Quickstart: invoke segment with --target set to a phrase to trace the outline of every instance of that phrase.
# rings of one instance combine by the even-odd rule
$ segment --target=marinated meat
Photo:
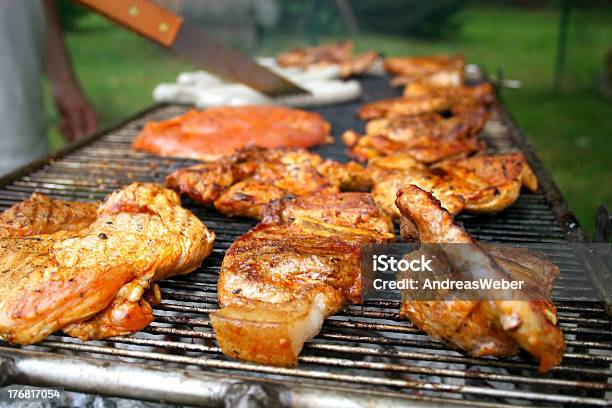
[[[446,161],[427,167],[419,163],[410,155],[402,154],[372,159],[368,165],[368,170],[372,176],[374,184],[372,193],[377,205],[395,220],[398,220],[399,212],[394,204],[395,194],[402,185],[413,184],[433,194],[453,217],[461,211],[473,213],[496,213],[515,203],[523,186],[532,191],[537,191],[538,181],[521,152],[493,155],[483,155],[462,159]]]
[[[429,85],[446,87],[451,86],[459,86],[463,84],[464,80],[465,58],[461,55],[450,56],[440,55],[417,57],[390,57],[385,59],[384,64],[385,70],[396,77],[390,83],[395,86],[406,85],[415,82],[425,83]]]
[[[436,95],[432,96],[428,95],[419,95],[421,96],[401,97],[389,98],[379,100],[365,104],[359,108],[358,115],[360,119],[365,120],[387,117],[409,116],[446,111],[451,109],[451,99],[445,96]]]
[[[517,300],[512,296],[503,300],[423,300],[415,301],[405,297],[399,313],[432,337],[453,345],[475,356],[493,355],[498,356],[513,355],[520,346],[538,359],[540,371],[546,371],[561,362],[565,346],[563,335],[557,326],[556,309],[550,300]],[[549,286],[539,290],[549,295],[552,282],[559,272],[553,264],[525,250],[514,250],[511,260],[499,251],[488,254],[487,247],[482,247],[462,228],[454,223],[450,215],[431,194],[414,185],[406,185],[398,191],[396,203],[401,213],[417,232],[422,243],[446,244],[456,243],[470,245],[462,249],[464,257],[479,265],[478,276],[501,277],[511,280],[518,276],[525,278],[536,288],[541,281]],[[539,274],[544,277],[537,279],[528,279]]]
[[[341,310],[345,303],[362,303],[361,270],[361,248],[363,244],[385,242],[393,238],[391,223],[377,207],[367,193],[336,193],[310,195],[271,203],[264,212],[263,221],[232,244],[224,258],[218,282],[218,292],[221,309],[211,314],[211,321],[222,350],[228,356],[243,360],[279,366],[295,366],[304,341],[317,335],[325,318]]]
[[[419,82],[415,82],[407,86],[402,97],[383,99],[365,104],[358,110],[358,116],[364,120],[380,118],[394,118],[400,116],[411,116],[439,112],[450,111],[455,114],[483,110],[491,104],[495,98],[493,88],[488,82],[472,86],[448,86],[444,87],[434,86]]]
[[[353,45],[349,40],[337,43],[311,47],[298,48],[285,52],[279,54],[276,60],[279,65],[285,67],[293,67],[308,68],[320,66],[338,65],[340,68],[340,75],[345,78],[354,75],[364,74],[378,57],[378,53],[373,51],[369,51],[356,55],[353,54]]]
[[[214,236],[195,215],[181,207],[178,194],[154,184],[134,183],[110,195],[97,208],[97,215],[92,219],[90,205],[68,204],[37,196],[8,210],[2,217],[3,224],[13,225],[18,212],[23,208],[26,214],[42,214],[46,211],[52,216],[44,217],[46,225],[40,222],[40,217],[27,215],[30,220],[20,219],[21,230],[0,238],[0,336],[12,343],[29,344],[37,342],[56,331],[62,329],[83,339],[98,339],[121,334],[128,334],[141,329],[152,321],[151,304],[159,303],[159,290],[153,282],[159,279],[193,271],[211,251]],[[48,208],[63,209],[54,213]],[[36,203],[42,203],[41,208],[36,210]],[[11,231],[5,225],[2,231]]]
[[[436,185],[432,189],[443,188],[451,189],[464,197],[465,201],[465,210],[472,213],[496,213],[510,206],[518,199],[522,186],[533,192],[538,190],[538,182],[537,178],[526,161],[522,153],[511,153],[492,155],[483,155],[462,159],[441,162],[431,167],[432,177],[429,182],[435,178]],[[410,184],[419,185],[418,181]]]
[[[265,148],[288,147],[309,147],[331,142],[330,125],[317,113],[276,106],[243,106],[241,107],[223,107],[211,108],[201,111],[191,110],[184,114],[174,118],[158,122],[148,122],[132,143],[134,150],[140,150],[160,156],[197,159],[205,161],[214,160],[230,155],[242,148],[256,146]]]
[[[471,86],[467,86],[463,85],[459,86],[442,87],[429,85],[425,83],[415,82],[405,87],[403,97],[444,97],[450,99],[452,106],[456,108],[463,106],[465,107],[482,105],[486,106],[492,103],[495,99],[494,90],[491,84],[486,82]]]
[[[361,75],[367,72],[370,68],[375,62],[378,58],[378,53],[374,51],[367,51],[360,54],[354,56],[347,60],[343,61],[340,65],[340,76],[343,78],[347,78],[353,76]]]
[[[374,184],[371,193],[376,204],[394,221],[400,222],[400,214],[395,202],[397,192],[403,185],[414,183],[415,179],[421,182],[420,187],[428,191],[432,190],[434,195],[453,216],[457,214],[464,208],[465,200],[460,194],[447,186],[437,186],[434,179],[429,179],[430,169],[407,154],[396,154],[390,156],[373,158],[369,161],[367,169],[371,174]]]
[[[33,193],[30,198],[17,204],[0,214],[0,238],[11,237],[22,237],[40,234],[48,234],[63,230],[73,231],[82,229],[92,223],[96,219],[98,203],[87,203],[53,200],[44,194]]]
[[[446,119],[439,114],[426,114],[414,116],[400,116],[392,118],[385,118],[369,121],[366,126],[366,134],[362,136],[351,130],[347,131],[343,134],[343,141],[348,147],[348,155],[360,161],[365,161],[374,157],[391,155],[397,153],[406,153],[423,163],[434,163],[438,161],[470,154],[483,148],[483,144],[477,137],[489,114],[484,109],[464,112]]]
[[[342,163],[323,159],[318,155],[303,149],[274,149],[266,150],[253,148],[244,150],[224,160],[198,165],[177,171],[169,175],[166,182],[169,187],[186,194],[195,200],[207,205],[213,205],[222,213],[231,216],[243,216],[260,219],[264,208],[271,201],[282,198],[286,195],[299,196],[311,193],[336,193],[342,190],[368,190],[371,185],[371,178],[365,169],[356,163]]]
[[[318,65],[324,65],[337,64],[351,58],[353,45],[349,40],[336,43],[318,46],[298,48],[278,54],[277,59],[278,64],[285,67],[306,67]]]

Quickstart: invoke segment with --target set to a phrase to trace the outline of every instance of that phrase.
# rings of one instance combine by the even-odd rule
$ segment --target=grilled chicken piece
[[[39,234],[49,234],[62,230],[75,231],[85,227],[95,220],[98,204],[52,200],[48,196],[34,192],[30,198],[11,207],[0,215],[0,238],[11,237],[24,237]]]
[[[502,246],[493,244],[480,244],[502,269],[510,274],[514,280],[521,280],[525,282],[526,290],[534,293],[534,297],[550,299],[554,283],[560,272],[558,267],[548,260],[543,258],[524,248],[513,247],[506,245]],[[556,314],[553,314],[549,317],[556,323]]]
[[[212,205],[224,214],[231,216],[243,216],[260,219],[265,205],[270,202],[288,195],[298,196],[311,193],[336,193],[342,190],[368,190],[371,186],[371,178],[363,167],[353,162],[345,164],[323,159],[317,154],[301,149],[290,150],[286,149],[276,149],[266,150],[251,148],[242,151],[224,160],[198,165],[177,171],[168,176],[166,182],[169,187],[186,194],[203,204]]]
[[[414,116],[401,116],[393,118],[386,118],[369,121],[366,126],[366,135],[362,136],[351,130],[346,131],[342,137],[343,141],[348,147],[348,154],[358,160],[365,161],[374,157],[390,155],[396,153],[405,153],[409,154],[422,163],[434,163],[441,160],[470,154],[483,148],[483,143],[477,139],[477,135],[483,127],[488,115],[484,109],[464,112],[449,118],[444,118],[437,114],[426,114]]]
[[[391,57],[385,58],[384,65],[386,71],[393,75],[420,76],[426,74],[433,73],[450,66],[463,69],[465,62],[463,55],[455,55],[451,56],[443,55],[433,55],[431,56],[405,57]]]
[[[402,97],[383,99],[363,105],[357,113],[360,118],[366,120],[380,118],[394,118],[400,116],[408,116],[447,111],[451,111],[456,114],[482,110],[494,101],[494,91],[490,83],[483,83],[473,86],[436,86],[422,82],[414,82],[407,86]]]
[[[362,165],[352,161],[345,163],[341,163],[333,160],[327,159],[316,166],[318,172],[328,179],[331,184],[339,187],[340,190],[345,191],[366,191],[370,189],[372,185],[372,180],[370,175]]]
[[[450,98],[438,95],[433,96],[427,95],[422,96],[398,97],[383,99],[368,103],[361,106],[358,111],[359,118],[363,120],[367,120],[385,117],[412,116],[426,113],[443,112],[451,109],[452,105]]]
[[[523,186],[534,193],[538,188],[538,180],[521,153],[474,156],[469,158],[447,161],[436,164],[430,169],[432,176],[426,183],[436,183],[430,189],[435,190],[439,188],[446,189],[451,189],[464,197],[465,201],[465,210],[472,213],[496,213],[515,203]],[[420,185],[420,181],[416,180],[412,184]]]
[[[276,59],[279,65],[285,67],[297,67],[305,69],[320,66],[339,65],[340,69],[340,75],[345,78],[355,75],[360,75],[367,71],[378,57],[378,53],[372,51],[368,51],[358,55],[353,55],[353,44],[349,40],[337,43],[311,47],[298,48],[285,52],[279,54]]]
[[[424,165],[414,159],[410,154],[396,154],[394,155],[374,158],[369,161],[367,169],[370,173],[374,184],[371,193],[378,207],[384,211],[386,215],[396,222],[400,222],[400,214],[395,202],[397,192],[402,186],[412,183],[418,179],[421,183],[420,187],[428,191],[432,190],[436,198],[441,201],[443,207],[449,211],[453,216],[457,214],[464,208],[465,200],[462,196],[452,189],[445,186],[436,187],[435,178],[430,178],[430,170]]]
[[[487,106],[493,102],[495,98],[494,94],[494,90],[491,84],[487,82],[472,86],[454,86],[444,87],[434,86],[419,82],[414,82],[404,88],[404,97],[423,97],[428,96],[432,97],[436,96],[449,98],[453,107],[471,106],[478,105],[483,105]]]
[[[222,350],[228,356],[248,361],[279,366],[295,366],[304,341],[317,335],[325,318],[341,310],[345,303],[362,303],[361,270],[361,245],[368,243],[383,243],[393,238],[391,223],[377,207],[367,193],[338,193],[302,196],[295,199],[285,199],[272,203],[265,209],[263,221],[232,244],[224,258],[218,282],[220,310],[211,314],[211,321]]]
[[[287,199],[272,201],[266,208],[263,215],[262,223],[287,224],[297,219],[306,220],[313,220],[334,226],[356,228],[360,230],[373,231],[385,236],[393,231],[393,225],[390,219],[382,215],[380,209],[374,204],[370,195],[358,192],[341,193],[314,195],[309,195],[299,199]]]
[[[340,65],[340,76],[343,78],[348,78],[353,76],[357,76],[366,73],[379,57],[378,53],[374,51],[367,51],[360,54],[354,56],[347,60],[343,61]]]
[[[364,120],[380,118],[394,118],[400,116],[408,116],[447,111],[451,111],[455,114],[483,110],[495,100],[493,87],[488,83],[483,83],[473,86],[450,86],[442,87],[429,85],[421,82],[416,82],[407,86],[402,97],[384,99],[361,105],[357,115]]]
[[[368,168],[374,183],[372,194],[378,206],[397,222],[399,218],[399,212],[394,204],[395,194],[402,185],[413,184],[431,193],[441,202],[443,206],[453,217],[462,211],[473,213],[495,213],[501,211],[516,202],[523,186],[532,191],[537,191],[538,185],[537,179],[521,153],[507,153],[507,154],[475,156],[470,158],[446,161],[427,167],[421,164],[408,154],[399,154],[371,159]],[[406,235],[410,230],[410,224],[404,225]]]
[[[322,65],[337,64],[351,58],[353,45],[350,41],[340,41],[342,42],[311,47],[296,48],[292,50],[278,54],[276,59],[279,65],[286,67],[306,67],[318,65]]]
[[[188,158],[206,161],[215,160],[232,154],[242,148],[256,146],[265,148],[286,147],[309,147],[332,142],[329,123],[316,113],[276,106],[259,106],[225,107],[210,108],[200,112],[193,110],[174,118],[158,122],[148,122],[133,142],[131,148],[162,156]]]
[[[394,57],[386,58],[384,62],[385,70],[396,77],[390,82],[394,86],[406,85],[415,82],[419,82],[434,86],[448,87],[449,86],[459,86],[463,84],[464,80],[465,58],[461,55],[452,56],[437,55],[425,57]]]
[[[88,215],[49,218],[53,224],[41,232],[55,231],[49,234],[31,234],[26,236],[21,232],[11,236],[0,238],[0,309],[0,336],[12,343],[29,344],[37,342],[57,330],[66,329],[68,333],[86,339],[96,339],[141,330],[153,319],[149,304],[159,301],[159,289],[152,284],[156,280],[194,270],[211,251],[214,235],[189,211],[181,207],[178,194],[154,184],[134,183],[110,195],[97,209],[97,216],[92,221]],[[65,203],[49,202],[45,199],[38,198],[45,206],[62,207]],[[26,204],[19,204],[7,213],[13,214]],[[87,225],[76,230],[73,225]],[[39,225],[35,216],[32,225]],[[61,222],[67,222],[65,230]]]
[[[515,300],[511,293],[507,300],[459,301],[411,301],[405,298],[399,312],[432,337],[454,345],[475,356],[493,355],[500,356],[514,354],[518,345],[540,360],[539,370],[543,372],[560,363],[565,347],[563,335],[556,325],[556,307],[548,300]],[[401,213],[417,230],[422,243],[433,243],[446,244],[453,243],[470,244],[461,248],[463,259],[469,259],[480,266],[479,271],[473,270],[475,277],[483,276],[497,278],[503,277],[510,280],[518,276],[523,277],[539,273],[546,276],[540,280],[551,284],[559,270],[549,262],[523,250],[517,250],[512,254],[489,253],[481,246],[462,228],[454,223],[450,215],[431,194],[413,185],[407,185],[398,191],[396,203]],[[546,294],[550,294],[550,287],[540,290]],[[537,286],[539,280],[532,280],[532,286]]]
[[[158,284],[148,282],[148,277],[135,281],[122,287],[110,305],[93,317],[84,321],[71,324],[63,328],[64,332],[73,337],[77,337],[83,340],[95,340],[135,333],[147,327],[154,319],[152,306],[161,304],[161,294]]]

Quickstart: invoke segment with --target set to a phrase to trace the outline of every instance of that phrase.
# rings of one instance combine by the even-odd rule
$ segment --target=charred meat
[[[231,216],[242,216],[261,219],[264,207],[270,202],[288,195],[297,196],[313,193],[337,193],[343,190],[368,190],[371,185],[371,178],[364,168],[356,163],[342,163],[323,159],[318,155],[303,149],[274,149],[266,150],[253,148],[244,150],[224,160],[198,165],[177,171],[168,176],[167,183],[169,187],[186,194],[195,200],[204,204],[211,205],[224,214]]]
[[[562,332],[557,328],[556,308],[550,300],[516,300],[512,298],[501,300],[454,300],[414,301],[404,298],[400,314],[411,321],[430,336],[462,349],[474,356],[503,356],[515,354],[518,348],[523,348],[540,361],[539,371],[546,371],[561,362],[565,346]],[[417,232],[421,243],[452,244],[468,244],[465,256],[479,264],[480,270],[492,276],[501,276],[513,279],[518,276],[528,280],[536,288],[543,282],[546,286],[538,290],[549,296],[551,283],[560,271],[549,262],[526,250],[518,249],[511,254],[503,252],[488,252],[486,247],[481,246],[461,227],[455,224],[451,216],[434,196],[414,185],[408,185],[398,190],[396,204],[405,219]],[[542,278],[532,279],[528,277],[538,275]]]
[[[361,270],[361,248],[363,244],[385,242],[393,238],[391,221],[377,208],[368,193],[333,193],[311,195],[273,202],[266,208],[262,222],[232,244],[224,258],[218,283],[220,310],[211,314],[211,321],[222,350],[228,356],[243,360],[279,366],[295,366],[304,341],[317,335],[325,318],[341,310],[346,303],[362,303]]]
[[[421,163],[433,163],[446,159],[468,155],[483,148],[483,144],[477,137],[489,114],[484,110],[467,111],[449,118],[445,118],[438,114],[426,114],[414,116],[402,116],[372,120],[367,123],[365,136],[350,130],[345,132],[342,137],[344,142],[347,146],[349,155],[359,161],[366,161],[376,157],[396,154],[409,154]]]
[[[447,211],[453,216],[462,211],[473,213],[482,213],[493,214],[501,211],[516,202],[523,187],[535,192],[538,187],[537,178],[520,152],[492,155],[479,155],[469,158],[444,161],[429,167],[422,165],[409,155],[401,154],[373,159],[368,165],[368,170],[372,176],[374,184],[372,193],[377,204],[390,216],[397,220],[399,216],[399,212],[394,204],[395,194],[402,185],[413,184],[433,194]]]

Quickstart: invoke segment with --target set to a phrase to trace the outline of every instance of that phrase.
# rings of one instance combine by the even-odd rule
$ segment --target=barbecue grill
[[[472,358],[433,340],[398,316],[399,301],[368,301],[362,306],[350,306],[326,321],[320,334],[305,346],[296,369],[265,366],[230,360],[220,352],[208,315],[217,308],[216,281],[223,255],[232,242],[256,224],[251,219],[229,219],[185,198],[184,205],[199,216],[217,235],[214,252],[195,273],[160,281],[163,303],[155,308],[156,321],[139,334],[100,341],[82,342],[59,333],[34,346],[18,347],[0,342],[0,384],[17,383],[61,387],[70,390],[191,405],[237,405],[241,403],[270,407],[294,406],[440,406],[467,405],[474,406],[555,405],[612,406],[612,337],[611,320],[599,289],[608,277],[600,274],[596,280],[578,261],[560,251],[552,259],[564,270],[554,286],[553,297],[568,347],[562,364],[545,374],[538,374],[536,362],[525,353],[513,358]],[[38,191],[59,199],[99,200],[112,191],[134,181],[162,182],[171,171],[196,163],[189,160],[161,158],[130,150],[130,143],[145,122],[167,118],[185,112],[186,105],[158,105],[49,159],[34,163],[0,180],[0,209],[4,209]],[[497,103],[482,135],[493,150],[520,149],[524,152],[542,185],[538,193],[523,193],[517,203],[496,216],[461,215],[457,218],[478,240],[513,243],[555,243],[561,248],[569,242],[585,242],[585,236],[554,184],[503,105]],[[347,158],[339,136],[346,128],[362,129],[362,124],[354,118],[356,109],[363,101],[315,109],[331,122],[337,143],[315,149],[320,155],[346,162]],[[369,77],[362,80],[365,102],[395,95],[386,78]]]

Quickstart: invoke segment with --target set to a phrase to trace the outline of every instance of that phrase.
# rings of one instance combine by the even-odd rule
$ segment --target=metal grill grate
[[[217,235],[214,252],[195,273],[161,281],[163,303],[155,309],[156,321],[144,331],[133,336],[86,343],[61,335],[55,335],[38,345],[18,349],[0,342],[0,357],[13,357],[21,371],[13,376],[19,381],[60,385],[70,389],[152,399],[160,398],[146,382],[146,370],[130,384],[108,388],[93,366],[79,366],[84,379],[68,375],[68,370],[60,380],[52,373],[33,373],[36,367],[27,364],[28,358],[47,362],[59,372],[72,358],[93,357],[126,370],[135,363],[164,368],[166,379],[174,372],[203,373],[212,375],[196,383],[201,389],[182,394],[172,389],[165,390],[164,399],[181,403],[228,403],[227,388],[219,388],[224,379],[242,378],[244,384],[266,384],[266,397],[280,404],[299,403],[347,405],[351,402],[380,401],[421,405],[451,403],[492,406],[509,405],[612,405],[612,325],[604,304],[592,301],[597,295],[580,264],[560,250],[552,254],[554,261],[562,263],[565,274],[557,280],[553,295],[568,347],[563,364],[544,375],[538,374],[535,362],[527,355],[504,359],[471,358],[432,340],[398,316],[399,303],[389,301],[369,302],[362,306],[351,306],[326,321],[320,336],[305,345],[298,369],[278,368],[232,361],[221,354],[207,315],[217,308],[216,281],[223,254],[232,242],[255,224],[252,220],[228,219],[185,198],[185,206],[195,212]],[[131,151],[130,142],[145,122],[178,115],[187,108],[182,106],[162,106],[153,109],[60,157],[5,178],[0,189],[0,210],[5,208],[37,191],[62,199],[98,200],[111,191],[133,181],[162,181],[169,172],[193,163],[187,160],[165,159]],[[519,147],[525,151],[541,181],[543,191],[535,194],[524,193],[515,205],[494,217],[463,215],[458,218],[479,241],[558,243],[560,248],[567,241],[584,240],[581,230],[547,174],[502,106],[497,106],[483,133],[490,147],[499,151]],[[338,137],[344,129],[362,127],[353,115],[360,102],[316,109],[332,124],[337,142],[316,150],[324,156],[340,160],[347,160]],[[366,101],[388,96],[392,93],[384,79],[369,78],[362,81]],[[231,386],[229,393],[245,393]],[[30,351],[45,352],[34,355]],[[286,400],[287,391],[292,399]]]

